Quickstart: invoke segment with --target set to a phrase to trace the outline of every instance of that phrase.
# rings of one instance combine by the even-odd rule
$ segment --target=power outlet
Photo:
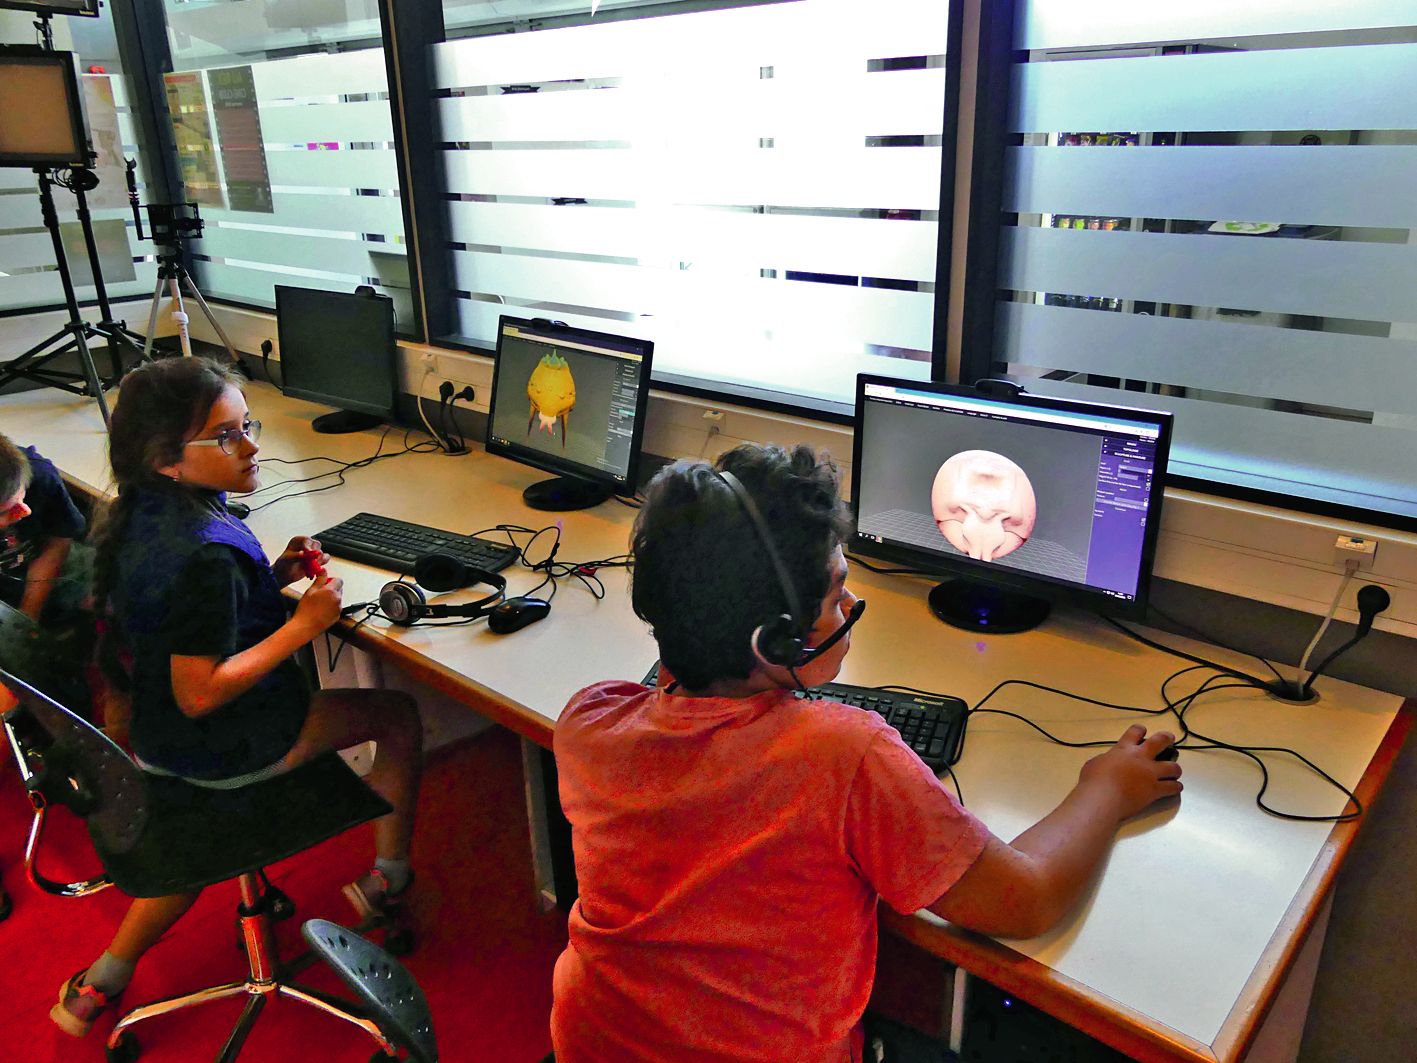
[[[438,373],[439,369],[439,362],[437,354],[432,351],[423,351],[420,357],[420,365],[424,371],[434,374]]]
[[[1378,544],[1375,539],[1349,535],[1338,535],[1334,547],[1334,563],[1345,567],[1355,561],[1359,570],[1370,570],[1373,566]]]

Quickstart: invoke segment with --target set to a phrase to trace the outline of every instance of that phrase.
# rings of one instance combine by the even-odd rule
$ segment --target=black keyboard
[[[932,696],[833,682],[810,688],[806,694],[798,693],[798,698],[833,701],[876,712],[900,733],[906,743],[932,771],[938,773],[956,761],[960,754],[968,706],[963,700],[950,696]],[[642,681],[645,686],[657,685],[658,667],[657,661]]]
[[[412,574],[415,560],[426,554],[436,552],[452,555],[469,565],[493,572],[501,570],[516,560],[519,552],[510,544],[458,534],[364,512],[315,535],[323,550],[334,556],[405,574]]]

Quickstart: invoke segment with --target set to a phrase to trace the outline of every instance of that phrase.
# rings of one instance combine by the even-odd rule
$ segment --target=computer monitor
[[[1064,600],[1116,616],[1139,618],[1144,613],[1156,544],[1171,431],[1171,414],[1030,395],[1003,381],[982,382],[979,389],[864,375],[858,377],[855,423],[852,551],[952,579],[932,589],[929,604],[937,617],[958,627],[987,632],[1023,631],[1043,622],[1054,601]]]
[[[316,432],[343,433],[374,427],[395,417],[397,378],[393,300],[372,290],[352,293],[279,285],[275,288],[282,385],[284,394],[336,407],[339,412],[317,416],[311,424]]]
[[[504,315],[500,318],[486,441],[486,450],[560,475],[527,487],[523,498],[533,509],[568,510],[595,506],[615,494],[633,494],[648,395],[653,342],[596,332],[545,319],[523,319]]]

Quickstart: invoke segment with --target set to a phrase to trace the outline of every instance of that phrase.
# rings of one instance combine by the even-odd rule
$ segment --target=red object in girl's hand
[[[303,550],[301,554],[301,562],[306,576],[313,579],[325,575],[326,571],[319,560],[320,552],[315,550]]]

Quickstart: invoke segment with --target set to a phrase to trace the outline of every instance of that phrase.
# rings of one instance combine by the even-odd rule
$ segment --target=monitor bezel
[[[392,298],[379,294],[370,295],[294,285],[275,285],[277,332],[281,365],[281,390],[284,395],[329,406],[335,409],[368,414],[392,421],[397,413],[399,382],[396,330]],[[298,293],[297,297],[313,293],[341,300],[374,300],[388,312],[380,318],[386,324],[385,337],[388,345],[387,374],[389,399],[387,407],[360,401],[352,401],[340,396],[299,386],[288,386],[285,364],[287,345],[287,324],[282,312],[282,299],[291,297],[282,293]]]
[[[1105,615],[1134,620],[1142,620],[1147,610],[1157,546],[1174,417],[1169,412],[1038,395],[1024,391],[1017,395],[985,394],[971,387],[872,374],[858,374],[853,439],[852,529],[847,552],[905,566],[942,579],[974,579],[1055,602],[1081,606]],[[1129,601],[1096,589],[968,559],[932,554],[920,548],[878,543],[858,532],[866,403],[865,391],[868,385],[894,386],[948,397],[977,398],[1043,410],[1113,416],[1158,426],[1154,487],[1149,500],[1135,597]]]
[[[48,0],[0,0],[0,9],[31,11],[44,15],[60,15],[71,17],[100,18],[100,0],[80,0],[81,7],[75,8],[56,4]]]
[[[503,314],[499,316],[484,443],[486,451],[544,471],[605,486],[620,495],[633,495],[637,489],[644,427],[649,395],[654,343],[650,340],[602,332],[536,319]],[[611,345],[633,345],[636,349],[632,352],[641,356],[641,379],[630,446],[630,455],[624,480],[608,473],[513,443],[503,444],[493,441],[493,428],[496,416],[503,338],[507,324],[524,328],[552,342],[558,336],[582,340],[593,345],[598,341],[611,341]]]

